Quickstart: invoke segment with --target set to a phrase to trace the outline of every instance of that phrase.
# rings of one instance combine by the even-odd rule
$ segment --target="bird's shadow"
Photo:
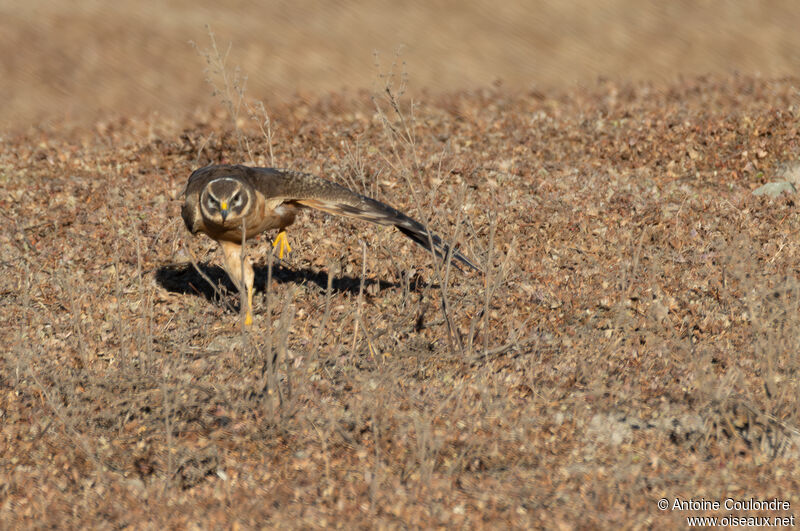
[[[197,264],[202,276],[190,262],[183,264],[170,264],[159,267],[155,272],[155,278],[159,285],[169,292],[201,296],[211,302],[219,300],[217,292],[220,286],[230,293],[236,293],[236,288],[223,268],[205,263]],[[272,279],[280,283],[311,284],[317,285],[324,293],[327,289],[328,277],[327,273],[306,268],[293,269],[277,264],[273,264]],[[344,275],[335,277],[331,284],[332,293],[348,293],[356,296],[360,290],[361,278]],[[254,288],[256,292],[264,291],[268,276],[268,266],[254,266]],[[377,284],[377,291],[399,287],[400,283],[365,278],[365,290]],[[413,292],[418,287],[416,282],[412,281],[410,287]],[[367,291],[375,292],[373,288]],[[208,279],[203,278],[204,274]]]

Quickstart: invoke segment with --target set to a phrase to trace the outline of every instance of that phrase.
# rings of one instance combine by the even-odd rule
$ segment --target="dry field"
[[[274,161],[330,177],[423,218],[485,268],[485,274],[439,269],[429,255],[390,230],[308,212],[290,231],[295,252],[269,269],[269,239],[263,238],[248,249],[257,265],[256,325],[242,332],[235,289],[226,279],[211,240],[189,236],[178,217],[182,187],[191,169],[215,161],[270,162],[269,144],[252,121],[237,130],[223,111],[198,112],[184,121],[119,119],[76,130],[51,126],[3,139],[0,157],[2,245],[0,393],[0,520],[4,527],[184,528],[361,526],[682,527],[686,513],[657,510],[658,498],[773,498],[800,504],[797,397],[800,288],[797,281],[799,219],[794,196],[756,197],[751,191],[766,181],[797,178],[798,128],[797,80],[768,80],[736,76],[688,79],[664,85],[601,83],[575,91],[524,93],[497,89],[422,99],[412,111],[404,95],[397,100],[402,122],[386,96],[344,92],[271,108]]]
[[[230,0],[69,0],[6,0],[0,3],[0,101],[0,128],[17,127],[63,115],[82,124],[110,117],[140,117],[150,109],[177,118],[209,103],[209,92],[202,80],[201,65],[190,42],[205,43],[204,24],[210,24],[224,45],[231,43],[230,60],[248,76],[248,94],[274,103],[298,95],[313,101],[320,94],[354,88],[376,89],[376,57],[385,67],[399,47],[410,67],[413,87],[441,91],[462,91],[488,86],[497,81],[514,90],[548,90],[581,83],[592,84],[599,75],[618,82],[654,80],[667,83],[680,74],[689,76],[747,71],[771,78],[800,73],[800,11],[795,0],[487,0],[302,0],[288,1]]]
[[[0,324],[0,528],[234,529],[265,528],[683,528],[688,516],[793,516],[800,507],[800,299],[797,195],[759,196],[752,191],[775,180],[800,184],[800,79],[798,15],[794,1],[653,3],[636,10],[632,1],[504,3],[403,2],[265,3],[237,0],[223,10],[208,0],[111,4],[90,0],[62,3],[35,0],[0,4],[5,26],[0,34]],[[250,244],[247,252],[256,265],[255,326],[242,329],[238,293],[225,274],[214,241],[189,235],[179,217],[183,187],[192,169],[216,162],[249,162],[317,173],[397,207],[432,227],[485,270],[480,273],[444,267],[397,231],[306,211],[288,231],[294,252],[282,261],[271,255],[270,233]],[[722,499],[786,499],[792,507],[785,511],[658,510],[659,499]],[[231,40],[227,90],[202,25],[212,20],[224,55]],[[404,42],[412,91],[391,50]],[[216,99],[203,81],[203,49],[220,94]],[[243,108],[233,65],[248,75]],[[256,98],[268,102],[268,128]]]

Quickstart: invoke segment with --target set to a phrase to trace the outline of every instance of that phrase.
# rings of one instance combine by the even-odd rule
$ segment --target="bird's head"
[[[253,200],[253,192],[251,187],[241,180],[228,177],[222,177],[212,180],[207,184],[200,197],[200,205],[203,217],[212,222],[221,226],[226,224],[234,226],[249,213]]]

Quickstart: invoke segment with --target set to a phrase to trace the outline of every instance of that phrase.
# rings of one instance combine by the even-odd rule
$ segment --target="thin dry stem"
[[[192,265],[195,270],[207,283],[213,290],[219,299],[226,307],[230,312],[235,312],[234,308],[226,301],[224,295],[212,281],[200,268],[192,251],[184,243],[184,249],[189,257]]]
[[[325,300],[325,308],[322,322],[315,332],[309,358],[313,361],[317,360],[319,352],[318,352],[323,333],[330,317],[331,304],[333,280],[334,276],[333,270],[334,264],[329,262]]]
[[[360,281],[359,294],[358,294],[356,315],[352,340],[351,344],[350,357],[354,356],[358,338],[359,326],[362,321],[361,316],[363,309],[363,294],[365,285],[366,269],[366,243],[362,240],[358,240],[362,248],[362,271]]]

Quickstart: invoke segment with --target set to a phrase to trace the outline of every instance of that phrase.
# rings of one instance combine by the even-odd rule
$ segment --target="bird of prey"
[[[185,191],[185,199],[181,214],[187,228],[193,235],[201,232],[218,241],[223,251],[226,272],[240,290],[245,288],[247,297],[245,324],[249,326],[252,322],[252,306],[254,271],[248,260],[242,268],[242,229],[244,224],[247,240],[267,230],[278,229],[278,234],[273,243],[273,248],[277,246],[280,259],[286,251],[291,251],[286,234],[286,228],[293,223],[298,212],[303,208],[314,208],[328,213],[361,219],[383,225],[392,225],[416,243],[433,252],[440,258],[450,255],[454,263],[459,262],[475,270],[480,269],[459,252],[453,251],[422,224],[390,206],[356,193],[334,182],[309,174],[288,170],[231,165],[211,165],[196,170],[190,175]]]

